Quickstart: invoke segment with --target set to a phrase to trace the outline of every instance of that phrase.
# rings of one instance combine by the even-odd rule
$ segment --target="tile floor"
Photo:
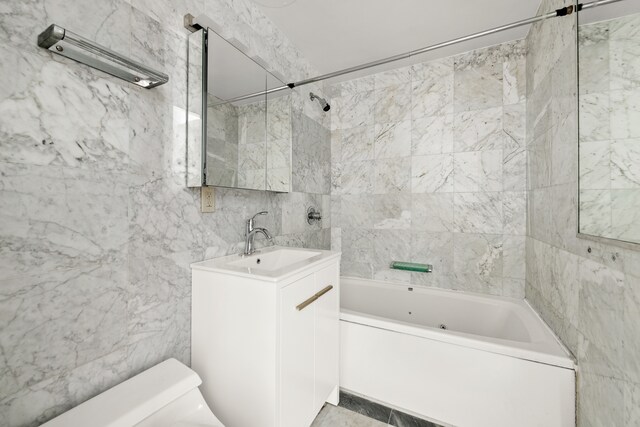
[[[402,427],[442,427],[429,421],[423,420],[348,393],[341,392],[340,399],[340,403],[338,407],[328,404],[326,404],[317,417],[311,427],[385,427],[389,426]]]

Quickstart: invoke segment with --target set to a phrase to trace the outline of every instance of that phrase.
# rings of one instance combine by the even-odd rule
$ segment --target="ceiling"
[[[323,74],[413,50],[534,16],[539,6],[539,0],[422,0],[297,0],[285,7],[265,7],[260,4],[279,3],[275,1],[256,0],[257,5],[288,37],[319,72]],[[445,56],[524,37],[529,27],[491,35],[449,48],[431,56]],[[421,57],[404,63],[424,61],[430,57]],[[397,63],[390,67],[398,67]]]
[[[541,0],[319,0],[253,0],[256,4],[288,37],[320,74],[328,73],[406,52],[535,16]],[[525,37],[530,27],[525,26],[517,29],[497,33],[406,60],[397,62],[340,78],[342,80],[427,60],[436,57],[442,57]],[[592,9],[581,22],[607,19],[638,11],[640,2],[633,0],[628,0],[618,3]],[[283,7],[268,7],[263,5],[278,5]]]

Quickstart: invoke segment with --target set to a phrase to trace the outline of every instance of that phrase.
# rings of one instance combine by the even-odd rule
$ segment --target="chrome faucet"
[[[256,214],[251,218],[246,221],[245,228],[245,247],[243,255],[250,255],[255,252],[254,243],[255,233],[261,233],[270,241],[272,240],[272,236],[270,234],[265,228],[257,227],[254,228],[254,222],[255,218],[259,215],[265,215],[269,213],[267,211],[263,211]]]

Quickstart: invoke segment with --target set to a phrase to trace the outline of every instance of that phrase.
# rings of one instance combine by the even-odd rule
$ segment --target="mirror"
[[[579,13],[578,39],[579,69],[579,233],[628,242],[640,243],[640,7],[639,2],[621,2],[614,5],[585,10]]]
[[[286,85],[254,60],[212,30],[208,29],[198,31],[190,36],[190,45],[201,43],[202,49],[194,48],[194,61],[188,61],[194,71],[188,74],[195,80],[189,82],[189,104],[201,104],[202,121],[189,123],[189,129],[194,126],[194,138],[188,137],[189,151],[195,160],[186,162],[192,170],[187,173],[189,186],[212,186],[283,192],[289,192],[291,187],[291,127],[291,90],[284,90],[267,95],[265,91]],[[198,51],[202,52],[198,68]],[[201,151],[201,159],[194,153]],[[201,77],[196,78],[199,70]]]

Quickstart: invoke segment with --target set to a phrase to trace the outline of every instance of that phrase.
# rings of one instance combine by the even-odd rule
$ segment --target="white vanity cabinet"
[[[201,390],[208,404],[226,427],[305,427],[310,425],[326,400],[337,405],[339,371],[339,253],[329,251],[274,248],[248,257],[225,257],[192,265],[192,367],[203,379]],[[279,250],[298,252],[276,256]]]

